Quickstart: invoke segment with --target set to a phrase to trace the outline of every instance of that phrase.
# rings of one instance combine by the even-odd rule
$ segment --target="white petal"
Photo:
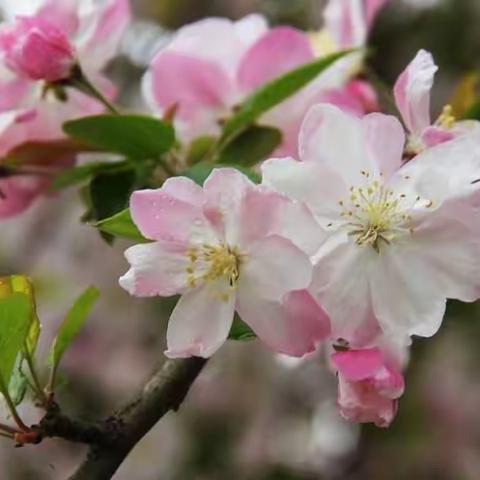
[[[446,302],[445,293],[442,289],[438,279],[430,275],[430,268],[425,258],[411,255],[400,246],[393,244],[380,252],[381,257],[372,273],[371,282],[371,291],[374,311],[379,323],[386,335],[416,335],[428,337],[436,333],[441,323],[444,314]]]
[[[338,233],[331,236],[317,256],[312,283],[310,290],[314,296],[326,311],[330,318],[333,338],[342,338],[355,343],[358,336],[357,331],[359,327],[371,326],[372,310],[368,277],[375,260],[375,250],[358,246],[344,234]]]
[[[266,300],[279,301],[288,291],[306,289],[311,282],[312,266],[306,254],[288,240],[278,236],[271,236],[258,241],[252,245],[244,262],[240,267],[240,275],[237,287],[239,304],[247,304],[250,297],[257,297]]]
[[[193,356],[208,358],[218,350],[227,338],[232,324],[235,305],[235,296],[231,291],[227,299],[223,299],[223,294],[228,291],[229,285],[224,279],[216,282],[210,282],[183,295],[174,309],[170,318],[167,331],[167,350],[164,354],[171,358],[181,358]]]
[[[347,187],[341,177],[325,165],[321,165],[315,162],[299,162],[290,158],[272,159],[263,163],[262,167],[263,183],[294,199],[305,203],[324,227],[334,218],[339,217],[341,211],[338,202],[347,196]]]
[[[338,108],[327,104],[320,104],[312,107],[305,118],[301,128],[299,143],[301,160],[308,162],[318,162],[326,165],[341,176],[348,185],[358,185],[363,179],[360,171],[367,171],[372,175],[379,174],[379,169],[372,158],[368,151],[364,126],[361,119],[342,111]]]
[[[177,243],[161,242],[149,243],[151,244],[136,245],[126,250],[125,257],[132,267],[119,281],[120,285],[132,295],[143,297],[154,296],[170,296],[180,292],[186,287],[188,260],[186,253],[186,246]]]

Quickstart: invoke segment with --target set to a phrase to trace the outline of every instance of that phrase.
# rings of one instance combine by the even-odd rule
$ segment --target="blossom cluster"
[[[168,322],[167,357],[211,357],[228,339],[236,313],[265,345],[278,353],[299,357],[321,350],[328,353],[329,361],[338,378],[338,404],[343,417],[387,427],[394,419],[404,387],[403,373],[413,336],[432,337],[441,325],[447,298],[470,302],[479,298],[480,225],[478,207],[480,180],[480,134],[476,122],[456,121],[448,105],[436,121],[430,118],[430,94],[437,68],[430,53],[421,50],[398,78],[393,93],[401,119],[381,113],[374,88],[360,75],[368,32],[385,0],[330,0],[325,13],[325,28],[311,34],[286,26],[270,28],[262,15],[250,15],[236,22],[220,18],[206,19],[184,27],[153,57],[142,83],[145,100],[155,114],[172,120],[181,149],[185,151],[192,141],[206,135],[220,135],[222,122],[255,90],[286,72],[337,50],[355,48],[290,98],[260,116],[258,124],[276,127],[282,132],[282,144],[258,167],[262,178],[259,185],[235,168],[214,168],[202,186],[182,175],[167,178],[160,188],[134,191],[130,201],[130,215],[147,242],[130,247],[125,254],[131,268],[120,279],[120,286],[136,297],[181,295]],[[89,0],[46,0],[39,9],[0,26],[0,155],[6,157],[27,142],[53,142],[57,147],[32,163],[64,168],[73,163],[76,150],[61,133],[63,121],[102,111],[104,106],[80,91],[68,89],[81,75],[99,86],[106,98],[112,98],[116,90],[102,74],[103,67],[116,53],[130,14],[126,0],[108,0],[100,7]],[[24,210],[48,184],[48,178],[26,175],[1,179],[0,215],[6,217]]]

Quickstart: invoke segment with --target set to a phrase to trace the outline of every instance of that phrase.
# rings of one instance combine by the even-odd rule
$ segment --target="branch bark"
[[[89,424],[69,419],[58,411],[46,416],[39,425],[45,436],[58,436],[69,440],[91,444],[86,459],[68,480],[109,480],[130,452],[149,430],[170,410],[177,411],[193,383],[202,370],[207,360],[195,357],[186,359],[167,360],[159,370],[155,372],[145,385],[142,390],[130,403],[103,422],[96,424]]]

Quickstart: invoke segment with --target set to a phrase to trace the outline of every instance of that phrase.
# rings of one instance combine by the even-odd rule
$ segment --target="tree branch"
[[[192,385],[204,366],[207,360],[200,358],[183,359],[166,361],[160,369],[156,371],[135,399],[107,420],[99,427],[95,425],[90,425],[76,441],[85,441],[91,434],[93,442],[86,441],[91,444],[86,460],[68,480],[109,480],[130,452],[146,433],[170,410],[177,410],[180,406]],[[71,436],[72,430],[69,435],[60,435],[71,440],[75,440],[75,435]],[[76,423],[71,421],[68,424],[69,428]],[[76,424],[75,432],[81,432]]]

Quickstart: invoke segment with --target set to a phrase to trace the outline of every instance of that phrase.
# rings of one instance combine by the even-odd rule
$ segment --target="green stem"
[[[99,91],[91,81],[85,76],[80,67],[77,67],[68,82],[69,85],[75,88],[97,100],[105,106],[109,112],[115,115],[120,115],[120,113],[116,107]]]
[[[27,427],[23,421],[20,417],[8,391],[8,389],[5,385],[3,378],[0,377],[0,390],[3,394],[6,405],[11,414],[13,419],[21,431],[27,432],[31,430]]]
[[[48,402],[48,398],[44,391],[42,387],[35,367],[34,362],[30,354],[26,354],[25,357],[33,382],[35,392],[41,401],[44,406],[46,406]]]

